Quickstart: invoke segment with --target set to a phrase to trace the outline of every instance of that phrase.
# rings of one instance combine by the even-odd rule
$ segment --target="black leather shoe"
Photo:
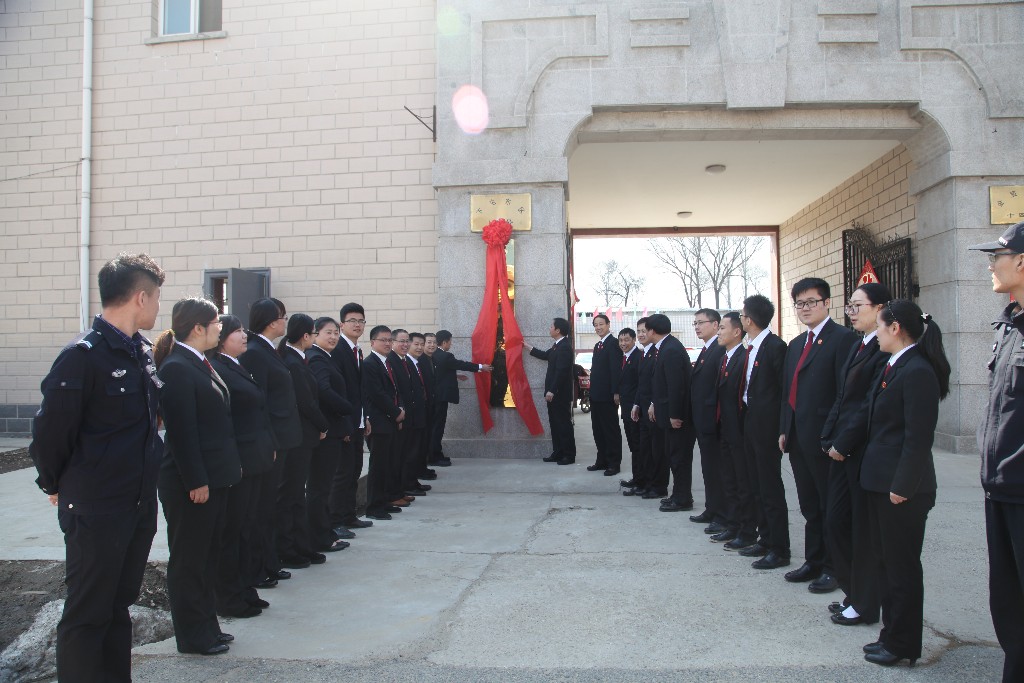
[[[557,463],[561,460],[561,456],[553,454],[549,456],[544,458],[543,457],[543,462],[553,463]]]
[[[432,471],[424,471],[417,474],[417,479],[430,480],[436,480],[437,476],[436,472]]]
[[[416,490],[411,489],[409,490],[403,491],[404,496],[413,497],[411,498],[420,497],[425,497],[427,492]]]
[[[218,642],[222,643],[226,643],[233,642],[235,639],[232,634],[224,633],[219,633],[217,638]]]
[[[642,494],[642,498],[646,500],[654,499],[658,499],[662,498],[666,496],[666,491],[659,491],[652,489],[648,489]]]
[[[740,550],[738,554],[744,557],[762,557],[768,554],[769,549],[759,543],[755,543]]]
[[[748,538],[746,539],[738,536],[732,540],[725,543],[723,548],[728,551],[735,551],[744,549],[752,546],[756,544],[756,541]]]
[[[392,518],[390,514],[385,511],[377,511],[371,512],[367,511],[366,516],[375,520],[391,520]]]
[[[850,618],[845,616],[841,613],[835,613],[830,616],[831,622],[838,625],[851,626],[858,625],[864,622],[862,617],[858,616]]]
[[[276,587],[278,584],[278,580],[275,578],[269,578],[269,577],[260,582],[253,587],[260,589],[268,589]]]
[[[337,552],[348,548],[351,544],[346,541],[340,539],[335,541],[328,547],[320,549],[320,553]],[[317,562],[313,561],[313,564],[320,564]]]
[[[789,566],[791,558],[778,556],[773,550],[765,556],[753,562],[751,566],[755,569],[766,570]]]
[[[805,562],[802,566],[797,569],[786,573],[784,578],[787,581],[796,583],[812,581],[821,575],[821,570]]]
[[[712,522],[703,530],[705,534],[711,535],[721,533],[724,531],[728,530],[728,527],[720,523]]]
[[[324,554],[317,552],[312,552],[307,555],[308,560],[311,565],[320,565],[326,563],[326,557]],[[335,544],[345,544],[346,548],[348,544],[344,541],[336,541]]]
[[[288,569],[301,569],[308,568],[311,564],[310,560],[304,557],[287,557],[289,558],[281,557],[280,562],[281,566]]]
[[[838,588],[838,582],[834,577],[823,572],[818,578],[811,582],[808,586],[808,590],[813,593],[822,594],[832,592]]]
[[[875,641],[875,642],[864,645],[862,649],[866,653],[876,652],[884,648],[883,644],[879,641]]]
[[[344,526],[341,526],[333,529],[333,533],[336,539],[345,540],[355,539],[356,534]]]
[[[625,488],[636,488],[637,484],[635,477],[629,480],[620,480],[619,485]]]
[[[452,462],[450,458],[443,456],[436,460],[428,462],[428,465],[443,467],[448,467],[452,465]]]
[[[287,580],[291,578],[291,573],[283,569],[280,569],[271,577],[280,580]]]
[[[725,531],[712,535],[711,535],[709,540],[716,543],[733,541],[738,535],[735,530],[727,529]]]
[[[596,463],[592,465],[586,467],[587,471],[591,471],[591,472],[600,470],[604,470],[608,467],[605,465],[601,465]]]
[[[557,464],[561,466],[567,465],[571,465],[575,464],[575,459],[563,458],[559,460],[558,459]]]
[[[229,647],[228,644],[222,642],[218,642],[206,650],[181,650],[179,647],[179,652],[190,654],[198,654],[206,656],[217,655],[225,653],[229,651]]]
[[[906,657],[901,657],[891,653],[883,646],[880,645],[877,651],[866,653],[864,659],[869,662],[885,666],[891,666],[896,664],[905,659],[908,660],[908,666],[913,667],[917,660]]]
[[[620,468],[616,467],[610,467],[604,470],[604,476],[614,476],[620,472]]]
[[[250,605],[263,609],[269,608],[270,604],[268,601],[263,600],[259,598],[255,598],[255,599],[248,601]]]
[[[841,602],[833,602],[828,605],[828,610],[830,614],[835,614],[840,613],[844,611],[848,605]]]
[[[351,518],[342,522],[341,526],[350,529],[368,528],[373,526],[373,522],[368,520],[364,520],[357,518]]]
[[[671,499],[670,502],[662,503],[659,510],[665,512],[671,512],[688,511],[693,509],[692,503],[688,505],[678,503]]]
[[[639,496],[643,494],[643,489],[636,487],[638,488],[626,488],[622,489],[622,496]]]
[[[261,608],[251,605],[247,605],[243,609],[231,611],[217,611],[218,615],[225,618],[233,618],[244,619],[259,616],[262,612]]]
[[[700,524],[707,524],[712,522],[714,517],[709,511],[706,510],[698,515],[691,515],[688,519],[692,522]]]

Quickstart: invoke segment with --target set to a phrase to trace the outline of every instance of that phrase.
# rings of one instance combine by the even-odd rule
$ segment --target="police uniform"
[[[131,680],[130,661],[132,627],[128,607],[137,599],[157,522],[156,486],[163,445],[157,433],[158,380],[149,342],[139,332],[130,338],[97,315],[91,329],[62,350],[41,385],[42,402],[33,424],[30,452],[38,472],[37,483],[46,494],[59,496],[58,521],[65,536],[67,598],[57,632],[57,667],[59,680]]]

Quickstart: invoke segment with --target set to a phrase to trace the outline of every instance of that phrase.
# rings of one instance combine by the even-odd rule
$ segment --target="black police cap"
[[[999,251],[1005,249],[1017,253],[1024,253],[1024,220],[1010,227],[995,241],[970,246],[968,249],[989,252]]]

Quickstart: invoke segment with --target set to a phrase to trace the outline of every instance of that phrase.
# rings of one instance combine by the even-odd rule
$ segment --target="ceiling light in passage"
[[[715,175],[724,173],[726,170],[726,166],[722,164],[714,164],[706,167],[705,170],[708,174],[712,174]]]

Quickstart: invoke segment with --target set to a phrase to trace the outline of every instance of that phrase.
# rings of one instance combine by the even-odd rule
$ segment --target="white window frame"
[[[195,35],[199,34],[199,6],[200,0],[190,0],[190,8],[189,31],[182,33],[169,34],[165,33],[164,24],[165,6],[166,0],[159,0],[159,36],[172,36]]]

